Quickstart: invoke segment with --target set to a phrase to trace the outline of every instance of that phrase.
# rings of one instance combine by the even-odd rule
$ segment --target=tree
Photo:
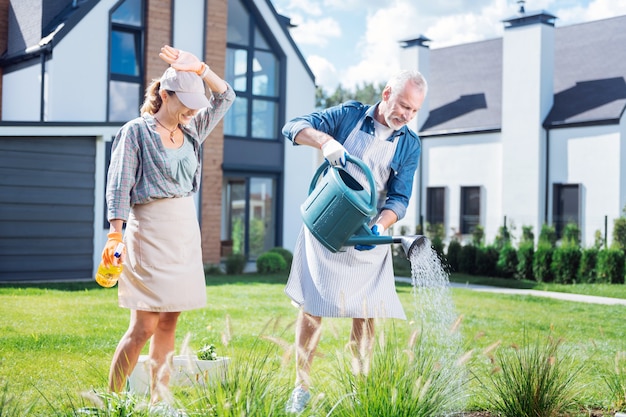
[[[344,88],[340,83],[330,96],[323,88],[318,86],[316,89],[316,108],[321,109],[337,105],[349,100],[355,100],[365,104],[373,104],[377,102],[381,99],[382,90],[384,89],[385,84],[381,83],[377,85],[368,82],[358,85],[352,90]]]

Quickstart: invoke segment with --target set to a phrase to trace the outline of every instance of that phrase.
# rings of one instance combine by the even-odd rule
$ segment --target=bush
[[[598,255],[597,266],[597,274],[598,282],[618,284],[623,284],[625,279],[624,277],[625,271],[625,256],[623,250],[616,248],[611,248],[609,249],[601,250]]]
[[[570,222],[564,227],[562,240],[563,244],[578,246],[580,246],[580,238],[581,234],[579,226],[576,223]]]
[[[621,251],[626,251],[626,217],[621,217],[614,220],[613,237],[613,245],[617,248],[623,250]]]
[[[460,255],[462,247],[458,240],[451,240],[448,246],[446,259],[451,272],[460,272],[459,265],[460,259]]]
[[[597,281],[597,271],[596,269],[599,250],[596,248],[589,248],[582,251],[580,263],[578,273],[578,281],[582,283],[593,283]]]
[[[223,273],[222,269],[221,269],[220,265],[212,264],[205,264],[204,267],[204,271],[205,275],[222,275]]]
[[[496,266],[498,276],[505,278],[509,278],[514,277],[517,270],[517,266],[518,262],[517,257],[517,252],[515,248],[510,244],[505,244],[500,251],[499,254]]]
[[[530,241],[524,241],[520,243],[517,253],[517,263],[516,272],[515,276],[519,279],[524,279],[531,280],[534,278],[533,271],[534,243],[531,239]]]
[[[445,246],[443,240],[445,236],[443,224],[437,223],[439,224],[427,224],[426,228],[427,232],[427,236],[431,243],[432,248],[433,248],[439,257],[439,258],[443,260],[445,256],[444,251]]]
[[[499,415],[512,417],[531,416],[550,416],[573,415],[568,413],[575,407],[576,399],[580,394],[581,386],[576,381],[584,369],[584,365],[577,363],[574,355],[570,348],[563,350],[562,345],[563,341],[550,335],[545,342],[538,341],[534,344],[526,344],[521,347],[515,346],[509,350],[497,349],[494,360],[494,367],[487,378],[489,382],[482,385],[491,408]]]
[[[270,248],[269,252],[274,252],[280,254],[286,262],[288,271],[291,267],[291,266],[293,259],[293,253],[288,250],[284,248],[280,247],[275,247],[271,249]]]
[[[246,262],[247,262],[246,257],[242,254],[230,254],[226,259],[226,274],[231,275],[235,275],[242,274],[245,268]]]
[[[287,269],[287,263],[281,254],[276,252],[269,251],[264,253],[257,258],[256,264],[257,268],[257,272],[265,274],[270,273],[275,273],[283,271]]]
[[[557,239],[556,231],[554,227],[547,224],[543,224],[541,229],[539,237],[539,243],[548,243],[551,247],[555,247]]]
[[[472,232],[472,242],[476,247],[480,247],[483,245],[485,232],[484,231],[484,227],[479,224],[475,226]]]
[[[553,280],[553,276],[551,267],[553,248],[552,244],[548,241],[543,240],[539,242],[533,258],[533,274],[537,282],[550,282]]]
[[[499,254],[495,246],[484,246],[477,248],[476,254],[476,273],[479,275],[491,277],[495,277],[497,273],[497,269],[496,268]]]
[[[463,245],[460,252],[459,261],[459,272],[471,274],[476,274],[476,254],[477,250],[475,246],[471,244]]]
[[[581,253],[580,248],[574,244],[570,243],[554,249],[551,265],[554,277],[555,283],[568,284],[574,283],[576,280],[580,263]]]

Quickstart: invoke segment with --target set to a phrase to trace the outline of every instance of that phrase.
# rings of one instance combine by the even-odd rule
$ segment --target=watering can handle
[[[372,212],[376,207],[376,189],[374,180],[370,168],[360,159],[347,153],[346,154],[346,161],[354,163],[363,171],[369,183],[370,187],[370,207],[372,208]],[[324,162],[318,168],[313,177],[310,186],[309,191],[309,195],[313,192],[320,176],[330,165],[328,161],[324,159]]]

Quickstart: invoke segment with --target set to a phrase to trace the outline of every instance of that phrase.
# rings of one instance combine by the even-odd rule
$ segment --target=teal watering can
[[[418,250],[426,245],[427,240],[423,235],[403,236],[377,236],[370,230],[369,223],[371,218],[377,214],[377,200],[375,183],[370,169],[363,161],[354,156],[346,155],[346,162],[354,163],[364,172],[369,184],[369,192],[351,175],[344,168],[337,166],[331,166],[326,160],[316,171],[312,179],[307,199],[301,206],[301,211],[303,222],[316,239],[333,253],[341,251],[342,247],[358,245],[373,245],[397,243],[402,244],[406,257],[410,259],[414,251]],[[325,170],[329,171],[319,180]]]

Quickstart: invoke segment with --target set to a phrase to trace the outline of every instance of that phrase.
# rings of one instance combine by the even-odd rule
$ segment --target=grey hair
[[[419,90],[423,92],[425,97],[428,91],[428,86],[427,82],[423,76],[419,71],[415,70],[402,70],[396,74],[387,82],[386,86],[391,87],[391,94],[393,95],[401,91],[408,82],[413,82],[417,86]]]

